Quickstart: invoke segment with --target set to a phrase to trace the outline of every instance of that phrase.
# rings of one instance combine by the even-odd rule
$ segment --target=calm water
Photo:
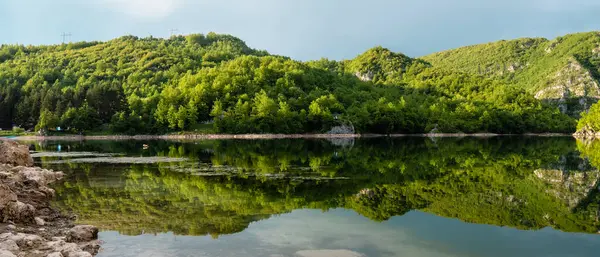
[[[336,256],[508,256],[596,256],[600,245],[599,220],[600,143],[579,143],[570,138],[540,138],[510,137],[506,138],[472,139],[385,138],[353,140],[236,140],[181,142],[167,141],[145,141],[30,142],[36,162],[44,167],[64,171],[68,179],[56,186],[58,198],[55,205],[78,215],[80,223],[98,225],[102,230],[100,237],[104,242],[100,256],[310,256],[305,250],[340,250]]]

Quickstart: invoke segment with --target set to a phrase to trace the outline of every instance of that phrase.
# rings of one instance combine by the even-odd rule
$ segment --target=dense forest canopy
[[[417,59],[377,46],[351,60],[335,61],[326,59],[302,62],[250,48],[241,40],[232,36],[210,33],[173,37],[166,39],[126,36],[106,42],[83,42],[49,46],[4,45],[0,47],[0,128],[20,127],[29,130],[54,130],[58,127],[70,133],[94,132],[127,134],[190,131],[222,133],[322,133],[340,125],[360,133],[423,133],[431,131],[477,133],[574,132],[579,115],[595,102],[599,71],[600,47],[596,53],[597,33],[574,34],[551,41],[540,39],[518,40],[464,48]],[[552,75],[560,67],[567,69],[574,93],[574,97],[551,99],[540,97],[539,90],[554,94],[553,88],[564,83],[564,78]],[[478,72],[482,66],[488,71],[496,62],[512,64],[508,69],[518,71],[495,73]],[[565,107],[583,103],[586,107],[575,112]],[[577,93],[580,87],[586,94],[580,97]],[[530,50],[545,47],[549,50]]]

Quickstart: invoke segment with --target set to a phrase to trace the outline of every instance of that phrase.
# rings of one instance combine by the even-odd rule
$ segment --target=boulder
[[[1,217],[3,218],[3,222],[13,221],[19,223],[32,223],[35,215],[36,209],[32,205],[23,203],[19,201],[15,201],[7,204],[2,210]]]
[[[75,242],[73,243],[82,242],[86,242],[90,241],[95,240],[98,238],[98,233],[99,231],[97,227],[88,225],[78,225],[69,230],[67,237],[67,242]]]
[[[13,237],[16,241],[17,245],[22,249],[33,249],[38,247],[41,246],[44,240],[39,236],[38,235],[26,234],[24,234],[20,233]]]
[[[10,240],[7,240],[0,242],[0,250],[5,250],[13,252],[19,251],[20,248],[19,247],[15,241],[8,239]]]
[[[29,149],[26,145],[21,145],[13,141],[0,139],[0,163],[9,164],[15,166],[29,166],[27,167],[33,166],[33,159],[29,153]]]
[[[62,179],[64,175],[62,172],[55,172],[39,168],[23,168],[18,172],[21,181],[35,181],[39,185],[44,186]]]
[[[0,250],[0,257],[15,257],[17,256],[12,253],[12,252],[5,250]]]

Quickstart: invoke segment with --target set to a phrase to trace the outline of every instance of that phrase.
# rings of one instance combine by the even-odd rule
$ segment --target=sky
[[[309,60],[322,58],[337,59],[350,59],[374,46],[381,46],[416,57],[461,46],[522,37],[541,37],[552,38],[570,33],[600,30],[600,0],[506,0],[500,1],[480,0],[271,0],[5,0],[0,0],[0,44],[56,44],[62,42],[61,33],[66,32],[71,34],[70,41],[108,40],[125,35],[164,37],[169,37],[173,28],[176,34],[207,33],[211,31],[233,35],[242,39],[251,47],[300,60]]]

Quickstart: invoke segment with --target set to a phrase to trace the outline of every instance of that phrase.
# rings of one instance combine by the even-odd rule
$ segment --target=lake
[[[66,180],[54,186],[57,192],[54,206],[78,215],[78,223],[96,225],[101,229],[100,238],[103,242],[100,256],[257,256],[278,257],[309,256],[417,256],[596,256],[600,245],[599,218],[600,142],[578,142],[571,137],[407,138],[241,140],[173,141],[61,141],[29,142],[37,166],[66,172]]]

